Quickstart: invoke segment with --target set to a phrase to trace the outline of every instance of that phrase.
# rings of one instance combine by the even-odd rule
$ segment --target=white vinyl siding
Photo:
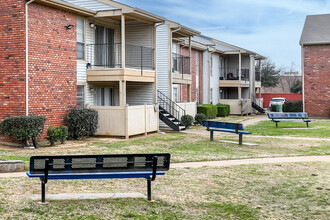
[[[156,32],[156,59],[157,67],[156,71],[157,79],[157,89],[159,90],[167,96],[169,96],[169,51],[169,36],[168,25],[161,25],[157,27]]]
[[[126,36],[125,34],[126,40],[126,44],[134,45],[152,48],[153,46],[153,26],[139,21],[127,21],[126,24]]]
[[[127,104],[132,105],[138,105],[149,104],[147,105],[153,104],[153,95],[154,97],[153,90],[153,83],[145,83],[131,82],[127,82],[126,87],[126,100]]]

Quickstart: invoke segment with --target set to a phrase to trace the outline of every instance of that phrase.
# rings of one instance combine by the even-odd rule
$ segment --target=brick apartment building
[[[0,3],[0,63],[2,67],[0,71],[0,121],[6,117],[17,115],[24,115],[27,113],[31,115],[43,115],[48,118],[47,125],[51,124],[56,125],[62,123],[68,109],[73,109],[76,105],[76,59],[77,55],[76,50],[77,46],[76,31],[65,27],[70,24],[76,26],[76,20],[79,13],[71,12],[41,4],[33,3],[28,6],[28,46],[29,50],[28,57],[28,83],[26,72],[26,45],[25,8],[27,1],[23,0],[7,0]]]
[[[303,85],[303,90],[304,108],[307,113],[314,117],[320,117],[324,118],[329,116],[330,102],[330,21],[330,14],[326,14],[322,15],[315,15],[307,16],[301,37],[300,42],[302,53]]]

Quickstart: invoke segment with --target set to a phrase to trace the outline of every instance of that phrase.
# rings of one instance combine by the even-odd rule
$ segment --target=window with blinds
[[[113,88],[96,88],[95,91],[94,104],[97,106],[114,106],[114,92]]]
[[[77,86],[77,98],[76,98],[77,100],[76,107],[80,109],[83,109],[85,104],[85,93],[84,88],[86,87],[82,86]]]

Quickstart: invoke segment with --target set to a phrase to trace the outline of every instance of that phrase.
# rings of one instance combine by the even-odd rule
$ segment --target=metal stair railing
[[[253,101],[252,103],[252,107],[261,113],[265,113],[265,110],[261,107],[255,103]]]
[[[178,104],[173,101],[164,94],[158,90],[158,98],[159,106],[168,112],[173,116],[179,121],[181,121],[181,118],[184,114],[185,116],[185,109],[181,108]]]

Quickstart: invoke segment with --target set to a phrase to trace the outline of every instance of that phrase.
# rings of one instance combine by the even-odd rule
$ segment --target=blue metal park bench
[[[282,121],[297,121],[306,122],[308,128],[309,126],[309,124],[307,124],[313,120],[311,119],[309,119],[308,114],[304,112],[303,113],[297,112],[292,112],[288,113],[268,113],[268,118],[272,120],[272,121],[276,123],[276,127],[278,127],[278,123]]]
[[[210,141],[213,141],[214,139],[214,131],[225,132],[238,134],[239,136],[239,145],[242,145],[243,143],[243,134],[253,134],[247,131],[244,131],[243,125],[239,123],[220,122],[214,121],[204,121],[202,122],[204,127],[207,127],[207,131],[210,131]]]
[[[41,182],[41,201],[45,203],[45,186],[48,180],[86,179],[104,179],[143,178],[147,179],[147,184],[148,200],[151,201],[151,181],[155,180],[157,175],[164,175],[165,171],[169,170],[170,162],[170,154],[122,154],[118,155],[80,155],[68,156],[64,155],[62,156],[34,156],[30,158],[30,169],[27,173],[27,176],[31,178],[40,178]]]

